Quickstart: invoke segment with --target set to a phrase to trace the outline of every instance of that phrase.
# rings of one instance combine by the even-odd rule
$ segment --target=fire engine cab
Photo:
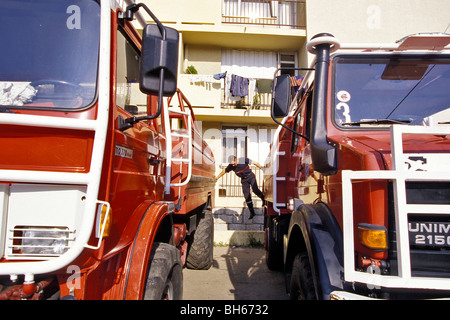
[[[331,34],[318,34],[307,45],[307,50],[316,57],[310,67],[300,70],[303,75],[302,86],[294,93],[287,75],[275,77],[272,116],[279,125],[265,169],[264,191],[268,204],[265,219],[267,262],[271,269],[280,269],[285,272],[287,289],[293,299],[359,299],[368,298],[399,299],[448,297],[450,293],[450,117],[450,58],[448,34],[420,34],[409,36],[394,44],[342,44]]]
[[[6,0],[0,2],[0,18],[2,22],[0,64],[0,299],[182,299],[182,268],[208,269],[212,263],[213,224],[211,211],[214,200],[214,158],[210,149],[202,139],[190,103],[177,88],[179,37],[177,30],[163,26],[147,6],[129,1],[89,0]],[[180,123],[175,131],[170,127],[173,121]],[[143,31],[142,36],[135,27],[136,22]]]

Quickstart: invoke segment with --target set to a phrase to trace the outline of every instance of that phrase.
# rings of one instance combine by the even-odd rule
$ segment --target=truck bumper
[[[374,298],[354,293],[343,291],[334,291],[330,293],[330,300],[380,300],[384,300],[386,299]],[[450,300],[450,297],[446,298],[440,298],[430,299],[433,300]]]
[[[334,291],[330,293],[330,300],[380,300],[382,299],[373,298],[362,295],[357,294],[349,292],[343,291]]]

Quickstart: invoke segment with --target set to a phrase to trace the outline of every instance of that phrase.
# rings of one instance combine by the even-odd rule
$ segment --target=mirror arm
[[[277,124],[281,126],[291,132],[301,137],[307,141],[309,142],[309,138],[298,132],[289,127],[284,124],[280,122],[272,115],[272,120]]]
[[[160,21],[159,20],[144,3],[138,3],[140,4],[133,3],[126,8],[126,12],[119,12],[119,19],[124,19],[130,21],[134,20],[134,14],[142,7],[147,13],[154,21],[157,25],[160,31],[163,38],[164,40],[165,38],[165,31],[164,27]]]
[[[142,7],[153,20],[157,25],[160,32],[162,36],[162,39],[165,40],[166,38],[166,33],[165,29],[163,25],[159,20],[144,3],[135,4],[137,3],[135,3],[128,6],[124,18],[132,20],[134,16],[135,11],[136,12]]]

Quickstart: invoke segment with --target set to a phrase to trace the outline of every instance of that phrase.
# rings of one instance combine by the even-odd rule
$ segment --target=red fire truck
[[[264,191],[268,204],[265,219],[267,263],[270,268],[285,270],[287,289],[292,299],[359,299],[368,298],[399,299],[448,297],[450,293],[450,149],[450,93],[450,55],[447,46],[450,42],[449,34],[420,34],[409,36],[394,44],[342,44],[330,34],[319,34],[306,45],[315,58],[310,68],[299,71],[304,77],[301,87],[293,94],[289,75],[280,75],[275,79],[272,116],[279,125],[265,169]]]
[[[211,151],[202,139],[189,102],[177,88],[179,37],[176,30],[163,26],[146,5],[105,0],[38,0],[5,0],[0,3],[0,18],[2,22],[0,64],[0,299],[182,299],[182,268],[208,269],[212,262],[213,224],[211,210],[214,199],[214,159]],[[136,30],[132,23],[143,23],[143,36]],[[142,10],[147,12],[152,23],[146,24]],[[178,123],[176,130],[171,128],[171,123]]]

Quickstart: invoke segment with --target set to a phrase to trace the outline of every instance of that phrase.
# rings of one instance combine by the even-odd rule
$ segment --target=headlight
[[[15,248],[20,250],[21,254],[28,255],[60,255],[67,251],[68,247],[69,233],[67,228],[59,228],[51,227],[47,228],[43,227],[25,227],[22,229],[21,244]]]

